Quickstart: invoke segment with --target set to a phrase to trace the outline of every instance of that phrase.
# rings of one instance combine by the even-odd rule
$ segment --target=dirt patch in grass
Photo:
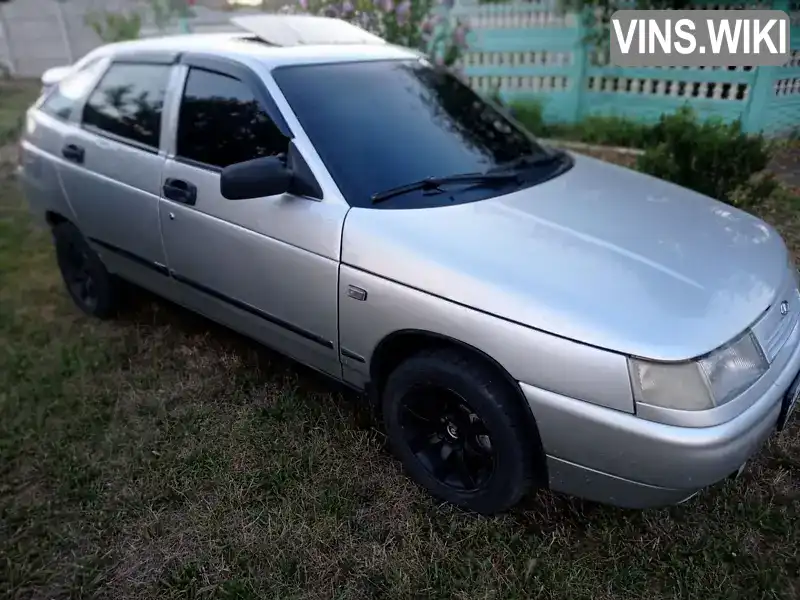
[[[786,185],[795,188],[795,190],[800,189],[800,142],[793,140],[785,144],[776,152],[771,161],[770,168]]]
[[[0,181],[0,574],[0,597],[19,598],[462,598],[640,599],[645,598],[789,598],[799,598],[800,425],[796,422],[785,434],[774,439],[740,480],[715,487],[688,504],[664,510],[633,512],[594,505],[542,492],[532,496],[513,512],[494,518],[475,517],[436,503],[407,480],[362,406],[305,369],[207,321],[142,292],[134,293],[124,316],[112,323],[80,317],[61,288],[47,233],[33,228],[11,180]],[[798,247],[796,207],[777,200],[763,212]]]

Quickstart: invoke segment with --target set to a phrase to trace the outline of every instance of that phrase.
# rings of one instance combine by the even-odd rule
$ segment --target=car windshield
[[[389,208],[419,208],[475,201],[538,183],[559,173],[558,161],[546,161],[528,178],[506,178],[504,182],[474,179],[469,184],[434,186],[412,184],[430,177],[442,181],[451,176],[502,170],[521,157],[543,158],[549,153],[522,130],[453,75],[422,60],[388,60],[279,67],[273,71],[274,78],[346,199],[353,206]],[[401,193],[386,193],[402,186],[409,188]],[[387,201],[374,204],[373,198],[382,196]]]

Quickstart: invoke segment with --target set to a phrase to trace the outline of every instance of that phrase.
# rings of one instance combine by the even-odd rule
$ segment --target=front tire
[[[66,288],[70,296],[79,309],[88,315],[102,319],[107,319],[114,315],[117,309],[117,293],[115,277],[108,272],[97,253],[92,249],[77,227],[67,221],[53,227],[53,233],[57,262]]]
[[[482,361],[455,349],[438,349],[419,353],[404,361],[389,377],[382,396],[382,408],[390,446],[412,479],[436,497],[463,508],[482,514],[492,514],[504,511],[516,504],[530,488],[535,478],[535,453],[540,450],[537,432],[531,430],[530,418],[510,384]]]

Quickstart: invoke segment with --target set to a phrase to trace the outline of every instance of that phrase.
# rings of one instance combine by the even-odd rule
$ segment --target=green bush
[[[548,137],[594,144],[640,148],[646,147],[651,126],[620,116],[589,116],[576,123],[547,123],[544,118],[544,106],[542,101],[534,99],[514,102],[511,106],[514,116],[533,134],[539,137]]]
[[[539,99],[513,102],[511,108],[516,119],[535,136],[554,138],[600,145],[630,147],[645,150],[636,165],[639,170],[723,201],[739,206],[751,206],[761,198],[769,197],[778,185],[774,179],[762,173],[767,166],[773,149],[772,144],[761,135],[751,136],[742,131],[741,121],[726,122],[719,119],[701,120],[691,108],[686,106],[673,113],[662,115],[656,124],[643,123],[621,116],[589,116],[574,124],[558,123],[546,123],[544,116],[543,104]]]
[[[85,21],[104,42],[110,43],[138,39],[142,28],[142,17],[138,12],[122,13],[118,13],[107,11],[93,12],[88,13],[85,17]]]
[[[543,114],[543,103],[540,101],[518,101],[512,103],[509,107],[515,119],[522,125],[532,134],[539,137],[546,137],[550,135],[551,128],[545,122]]]
[[[586,117],[574,125],[569,127],[565,134],[568,139],[594,144],[636,148],[643,148],[647,147],[652,130],[652,126],[617,115],[595,115]]]
[[[736,192],[747,186],[756,186],[755,191],[767,195],[776,184],[770,178],[763,178],[754,184],[754,177],[766,168],[770,158],[770,146],[763,136],[750,136],[743,132],[740,120],[729,123],[716,119],[700,121],[692,109],[685,107],[672,114],[664,115],[648,134],[648,142],[644,153],[637,162],[637,167],[642,171],[723,201],[736,202]]]
[[[793,202],[790,192],[781,186],[772,173],[762,172],[753,176],[745,183],[737,187],[729,193],[727,197],[721,199],[734,206],[744,209],[753,209],[768,202]]]

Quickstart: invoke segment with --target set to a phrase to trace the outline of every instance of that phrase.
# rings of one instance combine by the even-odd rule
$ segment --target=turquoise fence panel
[[[745,131],[781,134],[800,128],[800,1],[775,0],[771,3],[748,4],[747,8],[771,7],[788,11],[792,19],[792,57],[784,66],[764,68],[621,68],[606,64],[605,57],[586,45],[584,31],[576,14],[560,13],[556,0],[519,0],[498,4],[479,4],[477,0],[459,0],[451,15],[469,23],[473,31],[469,48],[459,64],[470,84],[477,90],[487,94],[497,91],[505,101],[536,100],[542,104],[544,119],[553,122],[574,122],[591,115],[618,115],[650,122],[689,103],[702,118],[741,119]],[[718,9],[733,5],[728,1],[707,4],[707,8]]]
[[[787,3],[785,9],[789,9],[793,27],[791,32],[792,50],[791,57],[782,67],[761,68],[758,75],[763,82],[762,92],[758,99],[754,99],[748,116],[752,122],[751,130],[762,130],[768,134],[776,134],[800,131],[800,2]]]
[[[791,19],[791,58],[781,67],[763,67],[758,69],[753,93],[749,100],[749,105],[743,118],[745,130],[752,132],[762,131],[766,134],[780,134],[796,132],[800,127],[800,2],[790,2],[786,0],[776,0],[773,4],[774,8],[787,11]]]
[[[647,121],[657,120],[663,112],[671,112],[688,103],[704,118],[715,116],[728,120],[733,120],[742,116],[755,80],[755,69],[732,70],[719,68],[712,69],[646,68],[624,69],[619,67],[592,65],[587,68],[585,81],[581,96],[581,116],[604,114],[624,114],[632,118]]]
[[[766,79],[765,91],[761,110],[751,109],[753,116],[760,115],[761,119],[757,123],[756,128],[771,134],[776,134],[791,131],[796,132],[800,131],[800,48],[793,51],[792,59],[784,66],[766,69],[760,75]]]
[[[474,88],[487,94],[498,88],[504,100],[512,101],[533,98],[548,99],[544,104],[544,118],[553,121],[575,121],[579,115],[581,75],[584,61],[580,34],[575,15],[560,13],[549,0],[529,2],[516,1],[502,4],[478,4],[473,0],[463,0],[453,8],[452,15],[469,23],[474,33],[470,45],[461,62],[466,77]]]

